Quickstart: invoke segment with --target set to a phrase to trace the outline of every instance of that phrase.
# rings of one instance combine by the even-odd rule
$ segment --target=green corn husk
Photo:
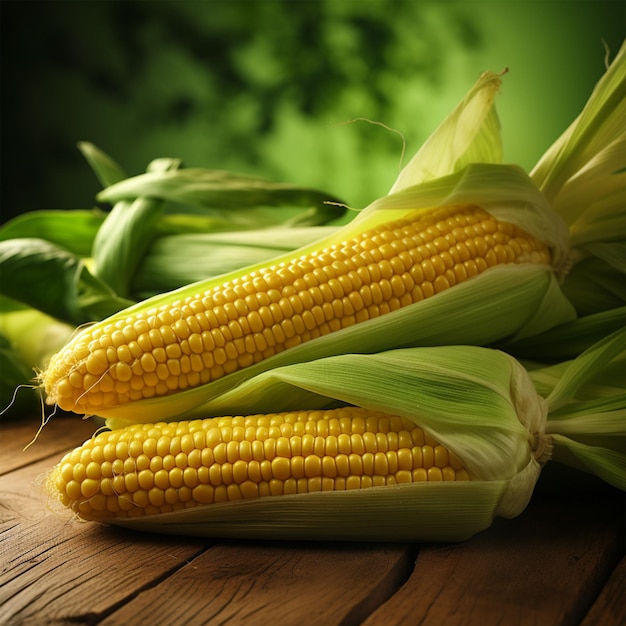
[[[536,392],[532,377],[514,358],[500,351],[472,346],[456,346],[404,349],[372,355],[342,355],[275,369],[242,383],[229,399],[232,415],[280,411],[327,408],[345,403],[408,418],[457,455],[470,475],[470,481],[413,483],[344,491],[312,492],[209,504],[170,513],[150,514],[134,518],[106,520],[129,529],[172,534],[263,539],[401,541],[462,541],[490,526],[495,517],[511,518],[521,513],[529,502],[543,466],[551,456],[590,471],[622,490],[626,490],[626,398],[622,388],[596,384],[616,363],[625,366],[624,330],[607,338],[563,367],[557,376],[553,370],[542,383],[548,394],[545,398]]]
[[[241,227],[257,228],[264,224],[271,225],[275,223],[275,211],[272,207],[289,206],[296,210],[282,222],[288,226],[317,225],[326,223],[341,216],[346,209],[338,198],[321,191],[284,183],[274,183],[261,178],[225,171],[196,168],[184,168],[173,171],[150,172],[118,182],[106,188],[98,194],[97,199],[102,202],[116,202],[147,195],[173,203],[184,204],[220,218],[230,220]],[[258,207],[265,207],[267,211],[260,211]]]

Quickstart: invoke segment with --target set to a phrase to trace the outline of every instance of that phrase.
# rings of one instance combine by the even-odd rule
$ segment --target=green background
[[[98,183],[76,148],[77,141],[91,141],[117,160],[129,175],[141,173],[151,159],[163,156],[181,157],[186,166],[228,169],[321,188],[359,208],[387,192],[399,170],[403,146],[400,134],[356,119],[367,118],[398,130],[406,141],[405,163],[484,70],[508,69],[497,104],[503,128],[505,159],[529,168],[577,115],[604,69],[605,41],[614,55],[624,37],[625,2],[596,0],[457,1],[381,0],[31,1],[4,0],[0,3],[2,31],[2,97],[1,208],[3,221],[20,212],[44,208],[85,208],[93,205]]]

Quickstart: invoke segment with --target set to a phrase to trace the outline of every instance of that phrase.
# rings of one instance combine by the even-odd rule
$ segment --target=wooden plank
[[[103,621],[100,626],[136,624],[166,625],[235,624],[295,626],[323,626],[359,623],[402,584],[411,568],[414,558],[408,546],[383,544],[246,542],[222,542],[173,574],[157,586],[146,591]]]
[[[84,420],[79,416],[63,414],[51,418],[38,436],[37,433],[41,423],[38,417],[25,417],[17,419],[0,421],[0,474],[4,474],[14,469],[26,466],[54,454],[61,455],[81,444],[95,432],[97,426],[93,420]],[[36,441],[24,451],[24,449],[37,435]]]
[[[624,550],[624,517],[623,494],[615,490],[601,489],[597,496],[587,492],[584,498],[566,496],[561,498],[548,494],[534,499],[524,513],[514,520],[497,520],[491,528],[467,542],[454,546],[428,546],[421,549],[413,573],[402,589],[364,621],[363,626],[409,624],[454,626],[459,624],[482,626],[513,624],[520,626],[535,624],[575,624],[580,622],[588,607],[592,604]]]
[[[55,461],[45,460],[0,477],[0,552],[2,556],[0,575],[0,624],[93,623],[147,586],[151,586],[204,550],[212,542],[189,539],[147,536],[89,523],[78,523],[47,510],[44,496],[35,485]]]
[[[600,595],[583,620],[582,626],[623,626],[626,622],[626,558],[622,558]]]

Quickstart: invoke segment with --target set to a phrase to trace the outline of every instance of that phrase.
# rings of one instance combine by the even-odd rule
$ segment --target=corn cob
[[[324,411],[307,411],[138,425],[99,434],[63,458],[49,477],[50,491],[58,494],[62,503],[85,520],[104,520],[151,515],[228,501],[314,492],[352,490],[414,482],[469,480],[469,476],[457,457],[408,419],[355,407],[347,407]]]
[[[501,82],[497,75],[486,73],[403,171],[388,195],[378,199],[333,234],[281,257],[155,296],[81,331],[54,357],[39,378],[49,404],[78,413],[99,415],[111,424],[206,417],[231,413],[207,411],[206,403],[262,371],[346,352],[370,353],[401,347],[452,343],[487,344],[511,337],[537,333],[573,319],[576,311],[559,290],[557,275],[568,261],[568,229],[520,167],[500,165],[499,137],[492,102]]]
[[[361,233],[352,239],[275,266],[266,267],[179,300],[124,315],[86,329],[52,360],[43,376],[48,402],[70,411],[97,415],[119,405],[166,395],[205,384],[302,343],[416,303],[471,278],[499,264],[550,264],[550,253],[547,246],[514,225],[497,220],[476,205],[444,207],[398,220]]]

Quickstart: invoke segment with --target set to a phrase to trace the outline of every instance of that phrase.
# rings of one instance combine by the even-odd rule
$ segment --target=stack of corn
[[[244,382],[233,401],[277,412],[185,421],[136,424],[99,434],[65,456],[48,476],[48,489],[81,518],[159,532],[228,537],[369,540],[462,540],[489,526],[495,516],[512,517],[520,513],[528,503],[542,466],[552,456],[597,474],[624,490],[624,421],[626,406],[620,382],[606,382],[607,372],[626,367],[623,332],[604,341],[568,365],[546,400],[538,394],[527,371],[505,352],[473,346],[456,346],[403,349],[371,355],[342,355],[275,369]],[[534,374],[550,388],[550,372]],[[301,410],[289,406],[319,407]]]
[[[525,508],[543,465],[559,447],[561,458],[583,466],[624,489],[624,392],[611,376],[625,365],[624,331],[595,326],[600,338],[574,360],[553,368],[524,367],[510,354],[481,345],[522,346],[536,336],[578,326],[582,315],[560,287],[574,264],[592,256],[610,264],[624,249],[624,206],[615,189],[624,182],[624,104],[621,98],[626,71],[623,48],[590,98],[585,110],[529,177],[518,167],[501,164],[500,136],[493,102],[501,77],[487,72],[400,174],[391,191],[330,236],[287,255],[153,297],[80,331],[52,360],[40,377],[50,403],[68,411],[104,418],[111,432],[102,433],[67,455],[48,477],[50,491],[82,518],[162,531],[218,536],[440,540],[463,539],[488,526],[495,515],[515,516]],[[586,212],[568,199],[584,188]],[[363,516],[367,528],[354,523]]]

